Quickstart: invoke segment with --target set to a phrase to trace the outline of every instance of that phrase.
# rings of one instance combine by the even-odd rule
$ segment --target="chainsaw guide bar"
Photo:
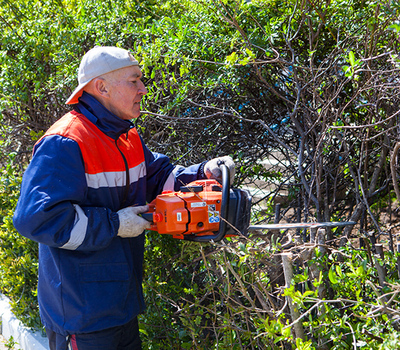
[[[250,225],[252,197],[249,191],[230,187],[229,169],[223,164],[219,164],[222,175],[222,184],[214,179],[197,180],[181,187],[179,191],[165,191],[156,197],[149,205],[149,211],[142,214],[143,218],[151,222],[150,230],[170,235],[174,238],[198,242],[217,242],[226,237],[242,235],[247,237],[248,231],[261,230],[276,230],[299,229],[326,227],[336,227],[356,224],[355,222],[289,223],[283,223],[260,225]]]
[[[255,225],[251,225],[248,227],[248,231],[261,230],[284,230],[289,229],[312,228],[320,228],[329,227],[327,228],[346,226],[351,225],[355,225],[357,222],[350,221],[348,222],[323,222],[319,223],[315,222],[303,223],[279,223],[275,224]]]

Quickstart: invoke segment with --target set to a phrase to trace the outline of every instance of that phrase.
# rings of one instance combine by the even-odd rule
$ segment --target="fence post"
[[[310,227],[310,243],[313,244],[315,243],[316,236],[317,232],[317,228],[312,227],[311,229]]]
[[[275,206],[275,213],[274,220],[274,224],[278,224],[280,220],[280,209],[281,211],[280,203],[277,203]],[[275,244],[277,243],[279,238],[278,236],[280,232],[280,230],[273,229],[272,231],[271,229],[272,239],[273,243]]]
[[[311,248],[313,256],[315,256],[315,249],[319,249],[321,257],[326,254],[325,241],[326,243],[326,230],[322,228],[318,228],[317,235],[316,239],[317,245],[315,248]],[[315,263],[311,263],[313,264],[310,264],[310,270],[314,279],[319,279],[320,273],[324,267],[320,266],[319,266]],[[322,284],[318,286],[318,295],[319,299],[323,299],[326,295],[327,288],[325,284],[323,282]],[[324,305],[319,311],[320,315],[324,313],[325,311]]]
[[[386,270],[384,266],[384,254],[383,245],[381,244],[375,244],[375,252],[376,250],[375,259],[375,266],[377,270],[379,282],[380,286],[383,287],[385,286],[386,272]],[[379,259],[383,262],[380,265]]]
[[[390,228],[388,232],[389,234],[389,248],[392,253],[394,253],[394,243],[392,231],[392,228]]]
[[[293,302],[291,297],[287,296],[287,300],[293,324],[294,332],[296,338],[300,338],[303,340],[305,339],[303,326],[301,321],[295,322],[299,319],[300,315],[299,311],[297,307]],[[285,280],[285,288],[289,288],[291,286],[291,282],[293,277],[293,267],[292,262],[293,256],[291,252],[281,253]]]
[[[382,260],[384,259],[384,254],[383,245],[381,244],[375,244],[375,247],[376,255],[377,253]]]
[[[325,242],[326,244],[326,229],[322,228],[319,228],[317,232],[317,238],[316,240],[319,248],[321,252],[321,255],[325,255],[326,251]]]

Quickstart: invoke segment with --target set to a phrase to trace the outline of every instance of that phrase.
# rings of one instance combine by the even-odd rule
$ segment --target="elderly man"
[[[79,85],[65,103],[74,105],[74,109],[57,121],[35,145],[32,159],[23,177],[20,197],[14,216],[14,225],[23,236],[39,242],[39,274],[38,295],[41,317],[47,333],[51,349],[62,350],[69,348],[83,350],[141,349],[137,317],[145,308],[142,290],[142,267],[145,238],[143,232],[150,224],[139,215],[148,210],[147,204],[164,190],[178,190],[181,184],[204,178],[219,178],[220,172],[217,163],[222,160],[234,173],[234,163],[230,157],[224,157],[188,167],[173,166],[165,155],[152,152],[148,149],[130,120],[139,117],[141,99],[147,93],[138,63],[129,51],[114,47],[94,47],[82,59],[78,74]]]

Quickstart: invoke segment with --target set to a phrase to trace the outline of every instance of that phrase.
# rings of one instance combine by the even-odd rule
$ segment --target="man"
[[[51,349],[63,350],[70,346],[74,349],[85,350],[141,349],[137,317],[145,308],[142,290],[142,266],[145,238],[143,232],[150,224],[139,215],[148,210],[147,204],[164,190],[178,190],[181,184],[204,178],[217,178],[221,175],[217,163],[222,160],[234,173],[234,164],[230,157],[224,157],[188,167],[173,166],[165,155],[149,151],[130,120],[139,117],[141,99],[147,92],[142,80],[142,73],[135,58],[126,50],[114,47],[95,47],[82,58],[78,74],[79,84],[66,103],[74,105],[74,109],[57,121],[35,145],[32,159],[23,177],[20,197],[14,216],[14,225],[22,235],[39,242],[39,272],[38,295],[40,314],[48,336]]]

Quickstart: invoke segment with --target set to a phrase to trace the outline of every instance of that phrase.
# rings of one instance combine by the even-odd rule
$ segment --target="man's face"
[[[109,94],[105,107],[119,118],[127,120],[138,118],[140,114],[140,103],[143,96],[147,94],[147,90],[141,80],[142,76],[142,72],[138,66],[131,66],[109,73],[104,76]]]

